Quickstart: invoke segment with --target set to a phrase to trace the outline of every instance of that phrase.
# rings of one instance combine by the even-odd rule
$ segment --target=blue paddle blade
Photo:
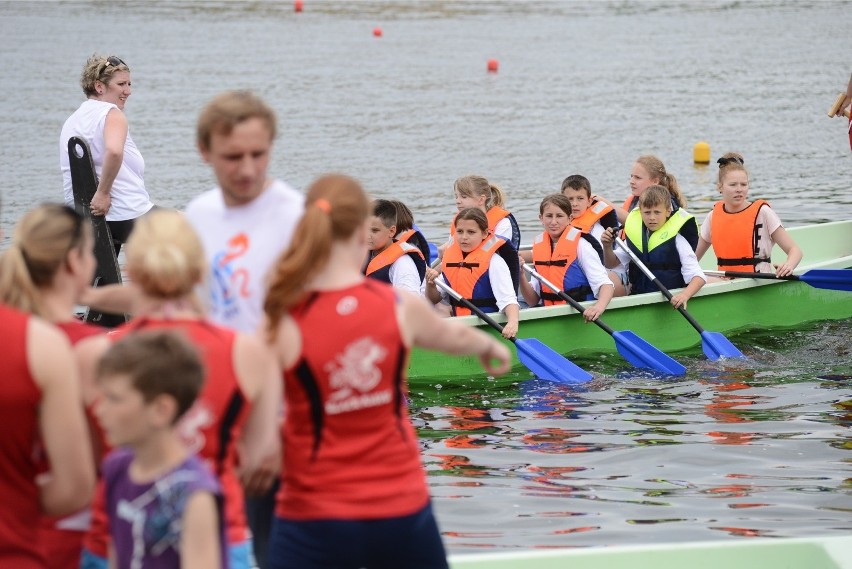
[[[702,343],[702,348],[708,359],[717,360],[721,357],[734,358],[746,358],[724,335],[718,332],[713,332],[705,331],[701,333]]]
[[[566,358],[536,339],[529,339],[516,339],[515,343],[519,360],[532,372],[539,378],[555,382],[575,384],[589,382],[593,376]]]
[[[846,269],[812,269],[799,276],[799,280],[803,281],[814,287],[818,288],[848,291],[852,291],[852,270]]]
[[[612,335],[616,343],[617,350],[625,360],[637,367],[655,370],[665,374],[680,376],[685,375],[687,368],[631,331],[615,331]]]

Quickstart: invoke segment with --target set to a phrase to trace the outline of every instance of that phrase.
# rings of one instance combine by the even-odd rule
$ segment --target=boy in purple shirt
[[[175,432],[175,423],[194,402],[203,384],[204,374],[198,354],[190,343],[175,332],[154,331],[130,334],[114,344],[99,362],[97,374],[101,395],[95,412],[110,444],[119,448],[104,460],[103,471],[111,538],[110,565],[121,569],[226,569],[221,509],[221,494],[217,481],[202,461],[188,452]]]

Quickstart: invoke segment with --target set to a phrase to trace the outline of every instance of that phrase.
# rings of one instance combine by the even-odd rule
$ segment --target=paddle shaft
[[[615,237],[615,242],[629,255],[631,259],[652,282],[670,302],[673,297],[672,293],[659,280],[650,270],[629,248],[621,239]],[[704,329],[698,323],[687,311],[682,305],[676,308],[698,332],[704,334]]]
[[[481,319],[494,328],[502,333],[504,326],[500,324],[474,304],[462,296],[439,278],[435,278],[434,282],[438,288],[440,288],[473,312]],[[514,337],[509,339],[513,342],[517,341]]]
[[[573,308],[582,314],[585,309],[581,304],[537,272],[537,271],[524,263],[523,269],[536,278],[542,283],[555,292],[558,296],[564,300]],[[592,322],[612,336],[614,334],[614,330],[599,319]]]

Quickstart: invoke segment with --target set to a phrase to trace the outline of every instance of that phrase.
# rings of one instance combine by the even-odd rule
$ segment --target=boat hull
[[[568,569],[684,569],[719,569],[785,568],[794,569],[852,569],[852,537],[845,536],[818,538],[758,538],[733,541],[715,541],[603,548],[591,548],[542,551],[538,550],[503,553],[463,554],[450,556],[449,562],[451,569]]]
[[[795,327],[808,322],[852,318],[852,293],[815,288],[803,282],[746,279],[707,284],[688,304],[689,311],[706,330],[732,335],[755,329]],[[700,349],[701,339],[696,330],[658,292],[614,299],[604,315],[605,322],[615,330],[630,330],[666,353]],[[521,311],[519,338],[537,338],[559,353],[574,357],[617,352],[612,338],[597,326],[585,323],[578,312],[567,306],[528,308]],[[796,272],[817,268],[844,269],[852,267],[852,220],[789,229],[806,256]],[[409,380],[413,382],[435,378],[470,378],[484,375],[477,358],[448,356],[444,354],[416,349],[412,352],[409,367]],[[460,320],[493,334],[498,335],[472,315]],[[715,258],[710,252],[701,263],[706,269],[715,268]],[[513,369],[523,369],[514,353]],[[774,260],[784,259],[784,255],[775,248]]]

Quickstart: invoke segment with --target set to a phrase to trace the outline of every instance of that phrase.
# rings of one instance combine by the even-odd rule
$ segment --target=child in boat
[[[581,175],[569,175],[562,183],[561,192],[571,204],[570,224],[600,241],[600,237],[604,230],[611,227],[618,228],[618,218],[612,205],[597,196],[592,194],[589,180]],[[626,267],[609,270],[608,275],[614,287],[614,297],[627,295],[626,287],[628,282]]]
[[[464,208],[456,215],[454,239],[445,252],[442,261],[442,275],[433,269],[427,269],[426,282],[426,296],[435,304],[449,306],[449,313],[454,316],[471,314],[471,310],[460,304],[435,285],[434,278],[442,278],[445,283],[485,312],[504,312],[508,321],[503,330],[503,337],[513,338],[518,332],[519,306],[517,298],[518,279],[518,254],[506,239],[491,233],[485,213],[480,208]]]
[[[630,180],[631,193],[620,208],[615,208],[619,223],[624,223],[628,213],[638,206],[639,197],[646,188],[653,185],[663,186],[669,191],[673,212],[680,208],[686,208],[687,204],[685,199],[680,191],[676,178],[672,174],[668,173],[662,161],[654,155],[642,155],[636,161],[631,169]]]
[[[520,229],[514,216],[503,207],[505,199],[503,190],[498,186],[489,182],[486,178],[478,175],[469,175],[458,178],[454,183],[454,190],[456,205],[459,211],[468,208],[477,208],[487,215],[488,229],[495,235],[503,238],[517,250],[520,246]],[[451,225],[449,241],[439,248],[439,257],[452,242],[455,234],[455,217]]]
[[[119,448],[106,458],[103,465],[104,490],[111,535],[110,555],[118,567],[217,568],[224,566],[224,527],[221,508],[222,500],[219,484],[204,462],[189,451],[177,433],[177,421],[193,404],[204,382],[204,371],[195,347],[176,333],[159,331],[129,335],[115,343],[98,363],[97,380],[103,394],[96,407],[96,413],[110,443]]]
[[[783,227],[780,219],[765,200],[748,201],[749,179],[742,155],[735,153],[728,153],[718,160],[719,168],[717,187],[723,200],[716,202],[712,211],[708,213],[702,225],[696,253],[699,261],[712,244],[720,271],[761,272],[772,273],[771,252],[775,243],[788,255],[786,261],[776,267],[776,276],[789,276],[802,259],[802,251]]]
[[[394,239],[397,232],[397,209],[389,200],[377,199],[372,203],[372,214],[369,219],[369,229],[366,243],[370,249],[364,270],[366,276],[391,284],[397,288],[420,294],[426,267],[426,263],[423,253],[414,244]]]
[[[408,415],[406,369],[411,347],[477,357],[489,373],[499,375],[509,369],[510,353],[503,342],[473,327],[438,317],[422,299],[360,275],[359,264],[367,251],[365,235],[369,204],[359,183],[344,175],[326,175],[313,182],[307,191],[305,213],[295,232],[293,243],[274,268],[264,308],[267,316],[266,331],[283,373],[286,412],[281,433],[284,448],[281,488],[278,494],[269,553],[270,569],[297,569],[363,567],[447,569],[446,555],[431,505],[416,434]]]
[[[671,302],[674,307],[686,306],[687,301],[703,286],[707,279],[700,267],[694,251],[698,238],[698,228],[694,217],[683,209],[672,210],[671,195],[667,188],[660,186],[649,186],[640,196],[638,209],[634,209],[627,217],[624,228],[626,244],[667,289],[684,288],[672,297]],[[655,292],[659,289],[630,259],[626,253],[620,249],[613,251],[615,229],[609,228],[601,236],[607,266],[611,267],[621,263],[629,262],[629,275],[632,286],[631,294]]]
[[[563,291],[576,300],[581,301],[598,299],[596,303],[585,310],[583,314],[586,321],[594,321],[603,313],[613,296],[614,287],[603,264],[603,254],[601,244],[589,233],[570,225],[569,218],[572,212],[572,204],[564,195],[554,194],[544,198],[540,205],[540,219],[545,229],[534,241],[532,249],[533,262],[537,271],[549,281],[561,287]],[[520,290],[526,302],[531,306],[537,306],[541,300],[545,306],[565,304],[564,300],[533,277],[530,282],[524,278],[520,279]]]
[[[430,262],[433,255],[432,248],[426,238],[416,225],[411,211],[401,200],[388,200],[393,204],[396,209],[396,226],[397,234],[395,237],[397,241],[410,243],[418,248],[423,254],[425,261]]]

